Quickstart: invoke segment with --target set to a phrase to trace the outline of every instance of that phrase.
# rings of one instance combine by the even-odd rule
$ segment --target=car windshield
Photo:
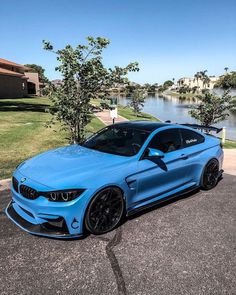
[[[146,131],[136,129],[121,127],[123,126],[117,126],[113,125],[115,126],[110,126],[103,129],[99,132],[89,138],[85,140],[82,146],[99,151],[107,153],[125,156],[132,156],[138,153],[140,149],[144,143],[150,133]]]

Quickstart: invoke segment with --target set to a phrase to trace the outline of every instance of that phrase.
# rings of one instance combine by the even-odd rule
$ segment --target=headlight
[[[73,190],[69,190],[53,191],[42,194],[50,201],[59,202],[65,202],[73,200],[80,196],[85,190],[83,189],[77,189]]]

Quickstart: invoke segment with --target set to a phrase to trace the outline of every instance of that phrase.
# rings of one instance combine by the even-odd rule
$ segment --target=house
[[[63,85],[63,81],[59,79],[56,79],[51,81],[52,85],[54,85],[56,88],[62,85]]]
[[[200,79],[202,78],[198,78],[192,77],[194,78],[184,77],[180,79],[179,79],[177,83],[178,87],[187,86],[191,88],[196,87],[201,90],[204,89],[213,89],[215,85],[219,78],[220,77],[210,76],[209,77],[209,81],[208,83],[204,83],[204,80]]]
[[[0,58],[0,98],[16,98],[25,97],[31,95],[39,95],[39,89],[40,85],[39,80],[38,73],[34,73],[31,68]]]

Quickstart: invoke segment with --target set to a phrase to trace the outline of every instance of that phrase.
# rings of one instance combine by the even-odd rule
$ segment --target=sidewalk
[[[229,174],[234,175],[236,176],[236,149],[224,149],[224,157],[223,168],[225,173]]]
[[[110,111],[108,110],[103,110],[103,111],[95,113],[95,116],[106,125],[111,125],[113,123],[111,118],[110,115]],[[129,120],[125,118],[119,115],[118,114],[118,118],[115,119],[115,121],[116,123],[121,122],[127,121]]]

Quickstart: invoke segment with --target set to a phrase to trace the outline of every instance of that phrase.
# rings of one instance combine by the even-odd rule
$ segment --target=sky
[[[135,61],[139,62],[140,71],[129,75],[130,80],[140,83],[162,83],[168,79],[192,76],[198,71],[208,70],[208,75],[222,75],[226,66],[231,70],[236,70],[236,0],[125,0],[42,0],[38,1],[32,0],[0,0],[0,57],[22,64],[33,63],[44,66],[46,75],[51,79],[60,78],[60,74],[54,70],[57,63],[55,55],[42,49],[42,40],[48,40],[54,45],[55,49],[60,49],[69,44],[74,46],[85,42],[85,36],[104,37],[109,38],[111,43],[104,53],[104,65],[109,66],[125,66],[130,62]]]

